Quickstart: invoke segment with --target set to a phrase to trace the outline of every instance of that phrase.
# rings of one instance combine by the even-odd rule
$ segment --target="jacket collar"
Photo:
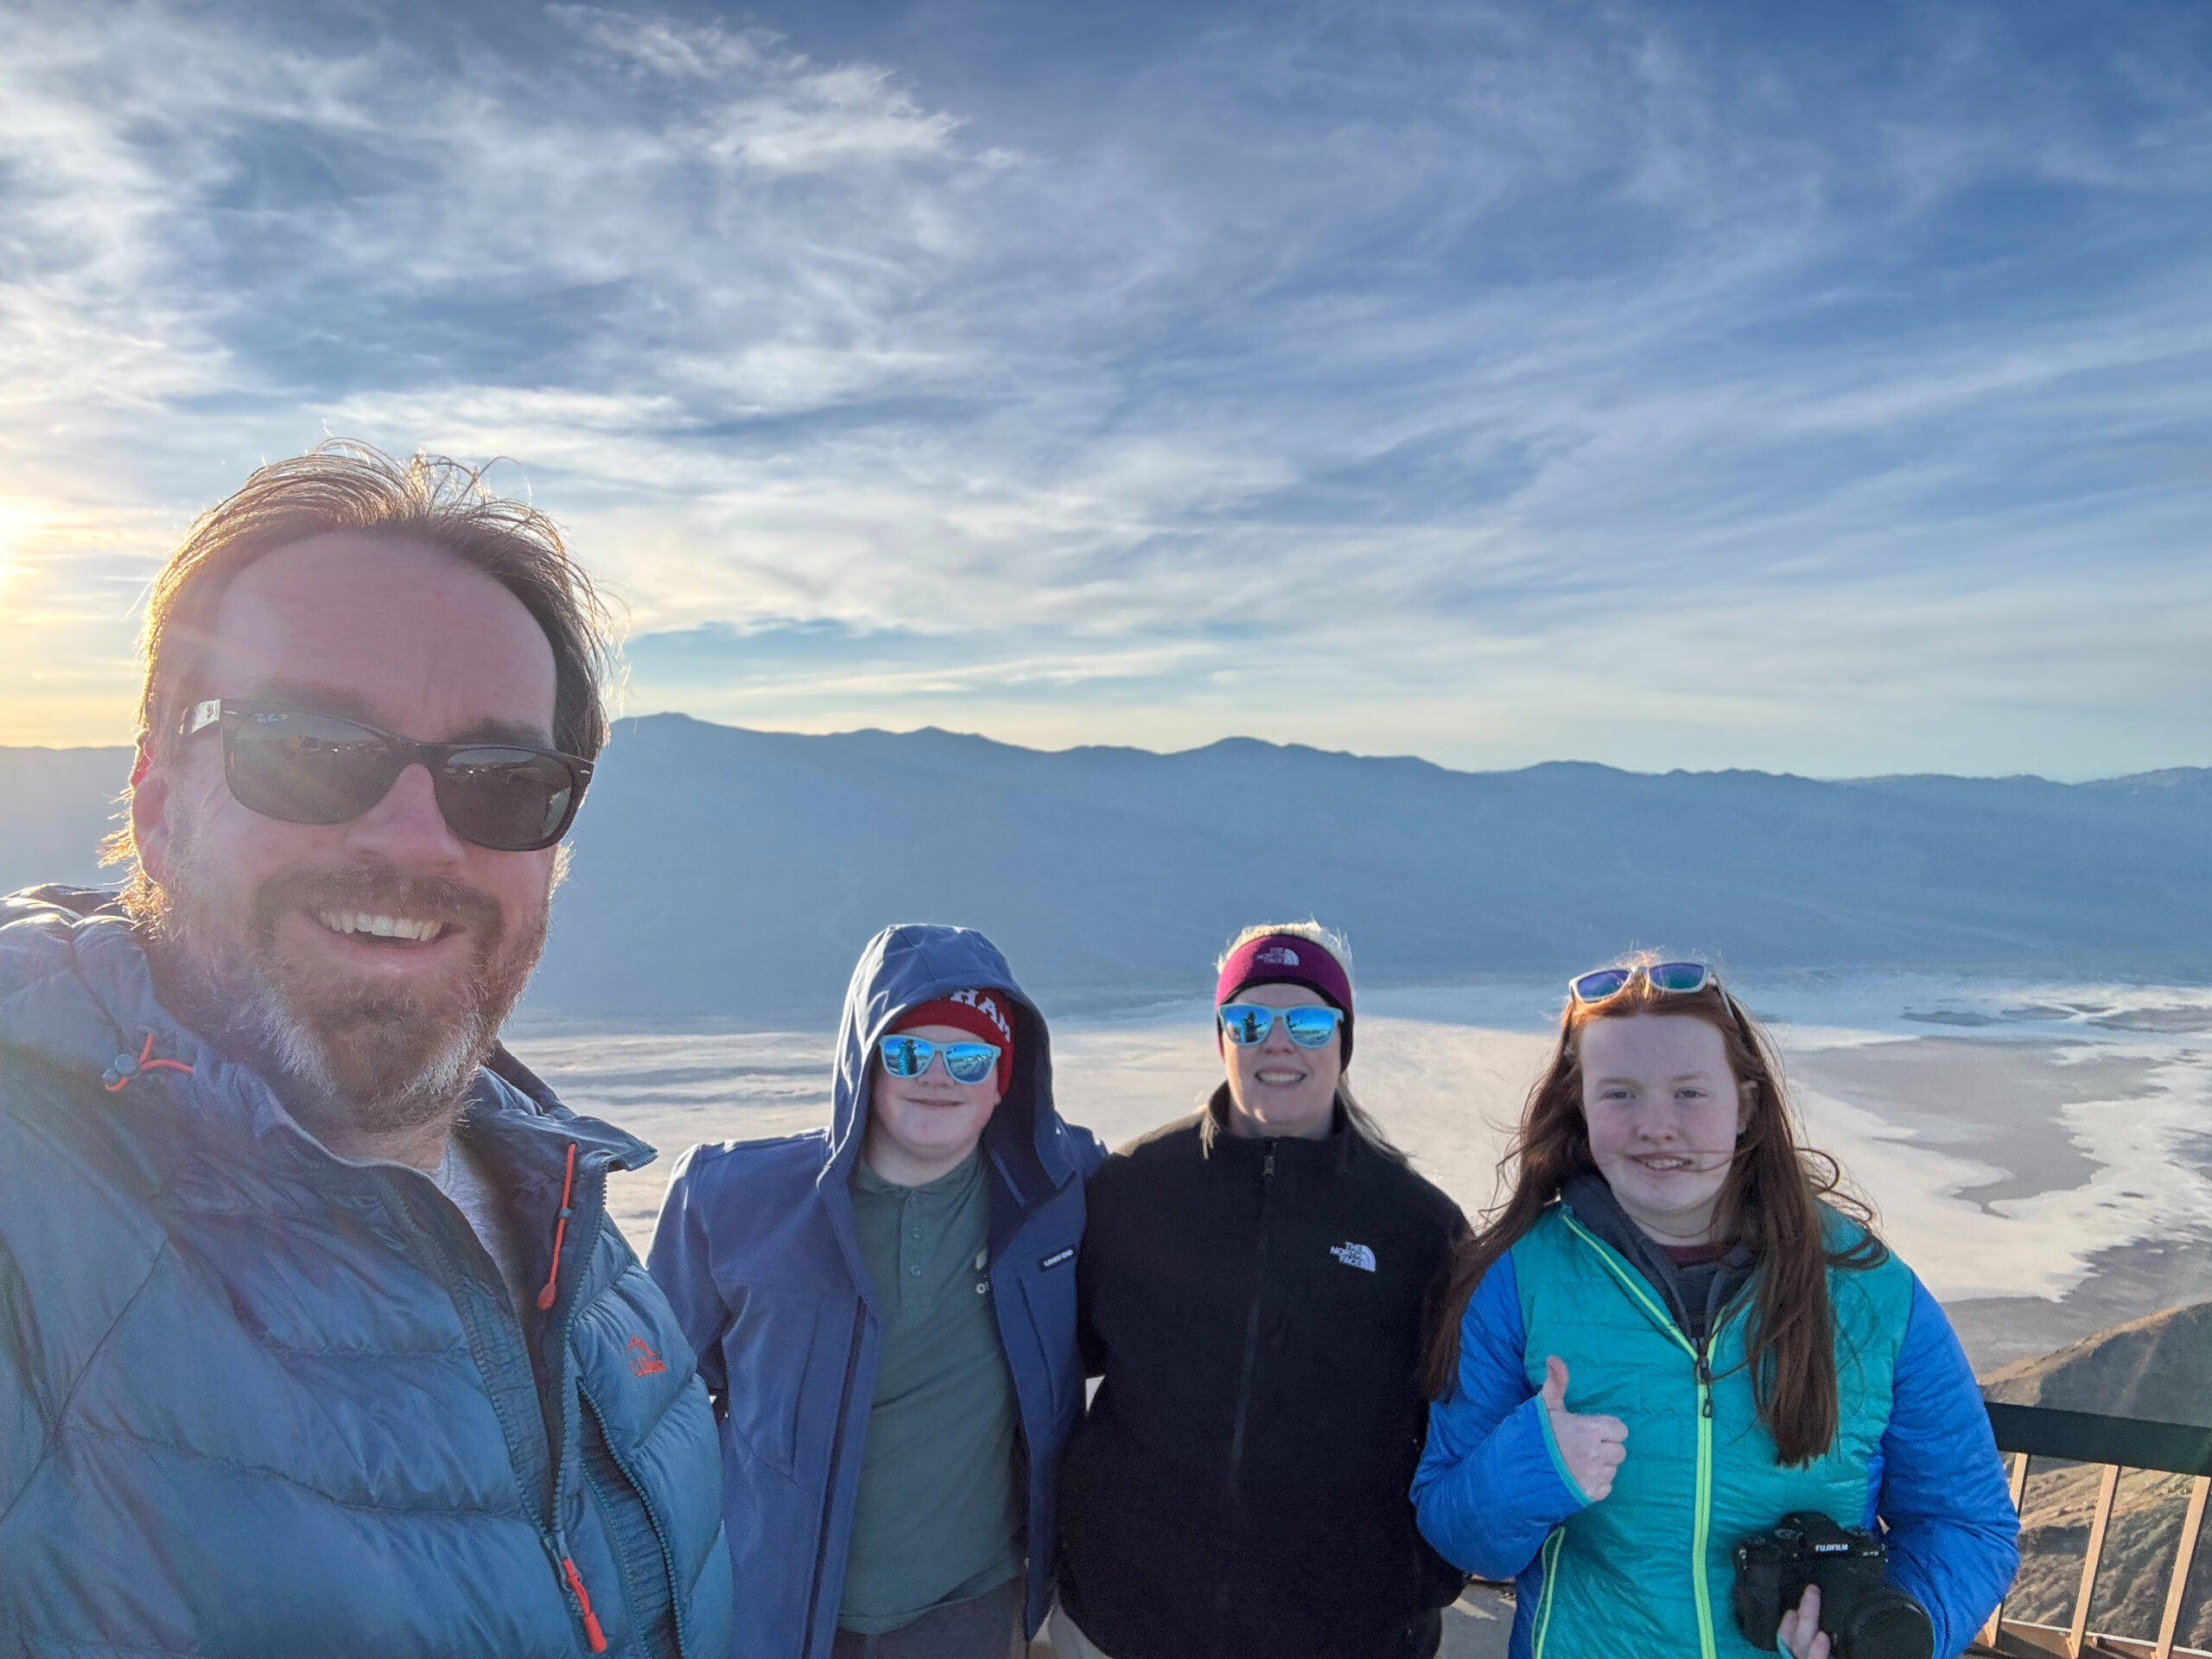
[[[1331,1132],[1319,1139],[1286,1136],[1255,1138],[1234,1135],[1228,1128],[1230,1097],[1227,1082],[1217,1085],[1200,1116],[1200,1135],[1208,1156],[1259,1160],[1262,1147],[1272,1147],[1279,1157],[1291,1158],[1308,1166],[1339,1175],[1351,1169],[1364,1152],[1359,1135],[1351,1132],[1340,1103],[1334,1108]]]
[[[1686,1300],[1682,1274],[1665,1251],[1627,1216],[1604,1177],[1592,1168],[1570,1177],[1563,1185],[1560,1202],[1566,1212],[1630,1265],[1662,1296],[1671,1315],[1685,1332],[1713,1329],[1719,1313],[1748,1279],[1756,1261],[1751,1251],[1739,1243],[1731,1248],[1713,1273],[1700,1276],[1706,1306],[1694,1309]]]

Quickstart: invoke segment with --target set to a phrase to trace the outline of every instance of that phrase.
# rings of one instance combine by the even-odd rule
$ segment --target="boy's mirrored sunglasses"
[[[1333,1006],[1318,1004],[1281,1008],[1253,1004],[1232,1003],[1221,1006],[1217,1011],[1229,1040],[1239,1046],[1252,1046],[1265,1041],[1277,1019],[1281,1020],[1293,1043],[1301,1047],[1316,1048],[1325,1046],[1336,1033],[1343,1012]]]
[[[878,1050],[886,1072],[902,1078],[918,1077],[928,1070],[936,1056],[942,1054],[947,1074],[957,1083],[972,1085],[984,1081],[996,1068],[1001,1052],[998,1046],[979,1042],[963,1042],[941,1046],[919,1037],[893,1034],[880,1039]]]
[[[1675,994],[1695,993],[1718,982],[1717,977],[1707,964],[1691,962],[1673,962],[1632,967],[1603,969],[1579,976],[1570,982],[1570,992],[1575,1001],[1587,1007],[1604,1003],[1626,990],[1638,977],[1646,980],[1656,992]]]
[[[429,772],[441,815],[456,836],[495,850],[531,851],[553,845],[568,831],[592,773],[592,762],[556,751],[495,741],[423,743],[346,718],[219,698],[194,703],[180,724],[184,739],[219,723],[223,740],[226,784],[238,804],[264,817],[296,823],[335,824],[363,816],[385,798],[408,766],[420,763]]]

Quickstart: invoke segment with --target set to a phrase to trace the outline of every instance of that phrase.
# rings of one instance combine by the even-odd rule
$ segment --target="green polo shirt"
[[[839,1616],[842,1627],[867,1635],[896,1629],[936,1606],[979,1595],[1014,1578],[1020,1569],[1024,1543],[1016,1451],[1017,1404],[997,1325],[988,1274],[989,1182],[979,1152],[953,1171],[918,1188],[893,1185],[861,1162],[851,1185],[860,1248],[874,1283],[883,1334]]]

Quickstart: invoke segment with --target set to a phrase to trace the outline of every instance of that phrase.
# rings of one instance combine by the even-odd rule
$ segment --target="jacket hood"
[[[219,1131],[226,1124],[259,1139],[286,1135],[321,1150],[283,1107],[275,1090],[253,1066],[238,1062],[175,1018],[158,1001],[143,945],[111,890],[41,887],[0,897],[0,1046],[27,1052],[64,1072],[98,1077],[109,1093],[121,1094],[143,1077],[186,1075],[190,1115],[200,1126]],[[557,1120],[565,1136],[588,1150],[605,1150],[620,1167],[641,1168],[655,1156],[652,1147],[611,1125],[575,1116],[503,1047],[496,1047],[472,1088],[468,1113],[473,1121],[497,1113]]]
[[[841,1025],[834,1090],[834,1110],[823,1178],[849,1179],[864,1136],[870,1090],[870,1065],[879,1040],[907,1010],[958,990],[991,986],[1007,992],[1012,1008],[1015,1050],[1011,1083],[985,1128],[982,1143],[1018,1194],[1059,1188],[1077,1172],[1067,1131],[1053,1104],[1048,1032],[1043,1016],[1017,983],[1002,954],[981,931],[947,925],[910,924],[885,928],[861,951],[848,989]]]
[[[224,1063],[219,1055],[168,1014],[154,995],[150,970],[130,923],[104,891],[40,887],[0,898],[0,1043],[31,1053],[63,1071],[105,1076],[126,1056],[135,1065],[141,1053],[189,1068],[194,1077],[210,1077]]]

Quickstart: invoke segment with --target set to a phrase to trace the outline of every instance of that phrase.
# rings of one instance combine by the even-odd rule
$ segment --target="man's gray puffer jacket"
[[[119,917],[78,914],[105,896],[46,893],[0,899],[0,1655],[74,1655],[673,1656],[723,1659],[729,1643],[730,1586],[721,1530],[716,1432],[681,1329],[603,1210],[606,1173],[652,1157],[633,1137],[569,1113],[511,1061],[477,1077],[463,1129],[512,1193],[550,1300],[523,1335],[496,1269],[460,1213],[417,1172],[340,1162],[296,1127],[262,1079],[202,1044],[156,1002],[144,955]]]

